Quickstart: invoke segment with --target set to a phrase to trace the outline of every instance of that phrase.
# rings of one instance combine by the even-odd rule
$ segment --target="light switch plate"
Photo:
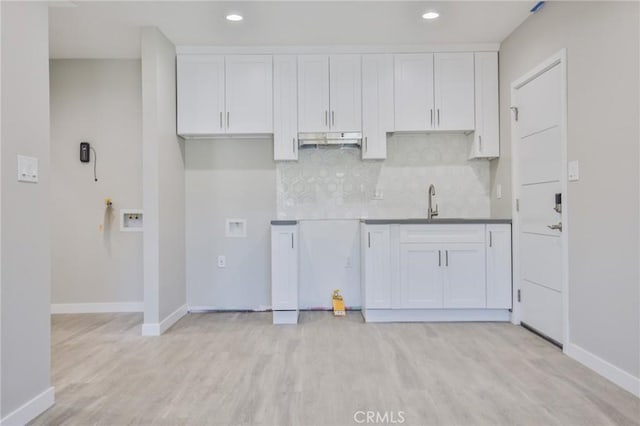
[[[578,160],[573,160],[575,161],[570,161],[568,164],[568,179],[570,182],[574,182],[579,180],[579,164]]]
[[[497,199],[501,199],[502,197],[502,186],[501,184],[497,184],[496,187],[496,197]]]
[[[30,157],[21,155],[17,155],[17,179],[19,182],[38,183],[38,159],[34,157]]]
[[[222,255],[219,255],[217,259],[217,264],[218,268],[225,268],[226,266],[226,256]]]

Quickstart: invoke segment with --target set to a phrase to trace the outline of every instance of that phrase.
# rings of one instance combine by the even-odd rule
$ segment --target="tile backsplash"
[[[467,136],[456,134],[424,134],[396,135],[388,137],[388,155],[385,161],[361,161],[361,151],[357,149],[300,149],[298,162],[279,162],[276,167],[277,191],[277,213],[279,219],[384,218],[425,217],[427,213],[428,186],[434,183],[436,190],[435,201],[438,205],[441,217],[481,218],[490,216],[490,166],[487,160],[468,160],[470,142]],[[377,191],[382,199],[374,199]]]

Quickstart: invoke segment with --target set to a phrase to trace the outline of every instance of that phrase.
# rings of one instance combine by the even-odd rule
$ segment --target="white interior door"
[[[558,63],[521,85],[514,88],[512,102],[517,109],[514,118],[517,192],[518,202],[519,278],[521,322],[560,343],[564,342],[563,321],[563,241],[561,228],[562,214],[556,210],[556,195],[563,192],[563,101],[562,66]]]

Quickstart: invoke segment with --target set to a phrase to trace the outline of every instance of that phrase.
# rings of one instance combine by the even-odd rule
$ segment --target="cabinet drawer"
[[[400,243],[485,243],[485,225],[480,224],[446,225],[437,225],[430,224],[426,225],[404,225],[400,226]]]

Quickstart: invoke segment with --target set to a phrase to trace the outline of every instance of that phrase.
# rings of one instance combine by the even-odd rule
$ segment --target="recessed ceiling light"
[[[242,21],[243,19],[243,17],[241,15],[237,14],[230,14],[226,16],[226,19],[229,21],[237,22],[238,21]]]
[[[424,13],[422,16],[422,18],[427,20],[431,20],[435,19],[439,17],[439,13],[436,11],[431,11]]]

